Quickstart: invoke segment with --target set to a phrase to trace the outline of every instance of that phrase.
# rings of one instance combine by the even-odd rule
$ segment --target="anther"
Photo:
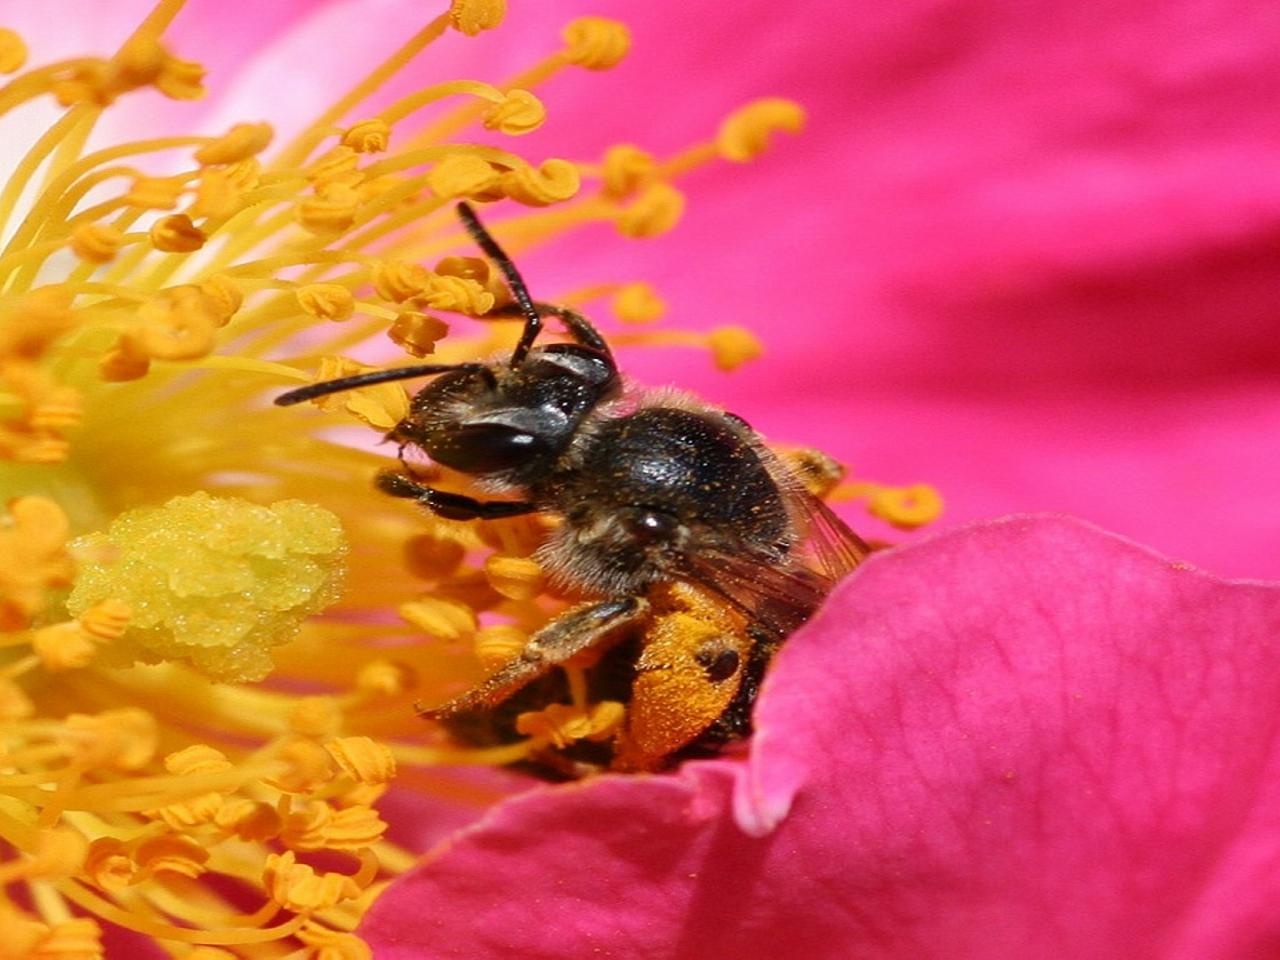
[[[731,371],[763,355],[763,347],[758,338],[749,330],[743,327],[730,325],[717,328],[710,332],[708,339],[714,362],[718,369]]]
[[[619,320],[626,323],[645,324],[659,320],[666,314],[667,304],[649,284],[640,282],[625,285],[617,291],[611,303],[612,310]]]
[[[767,149],[773,132],[782,131],[794,134],[802,130],[805,119],[804,109],[792,101],[778,98],[765,98],[748,104],[733,113],[723,121],[716,138],[717,149],[722,158],[735,162],[748,162]]]
[[[663,182],[655,182],[645,189],[630,206],[619,212],[616,221],[617,230],[623,235],[632,238],[648,238],[666,233],[678,223],[684,211],[685,199],[682,193],[670,184]]]
[[[70,248],[77,257],[88,262],[101,264],[113,260],[124,241],[124,235],[118,228],[110,224],[94,223],[84,223],[76,227],[72,232],[70,238]]]
[[[507,196],[527,206],[544,206],[570,199],[578,193],[581,183],[580,175],[576,165],[562,159],[550,158],[536,168],[527,166],[514,169],[502,175],[499,184]]]
[[[200,165],[219,165],[234,164],[258,154],[270,144],[274,132],[271,126],[263,121],[258,123],[240,123],[233,126],[222,136],[202,146],[194,152],[194,158]]]
[[[295,294],[299,306],[308,314],[319,319],[331,321],[341,321],[349,319],[354,314],[355,300],[349,288],[338,284],[326,283],[315,283],[298,288]]]
[[[469,154],[460,153],[449,155],[438,162],[426,173],[426,182],[432,193],[441,198],[475,198],[489,194],[498,188],[502,175],[488,162],[480,157]]]
[[[506,135],[517,136],[529,133],[539,128],[546,120],[546,109],[542,102],[528,90],[514,89],[506,92],[504,99],[487,110],[483,121],[485,128],[498,130]]]
[[[152,245],[159,251],[173,253],[187,253],[201,249],[207,238],[204,232],[195,226],[187,214],[175,214],[158,220],[152,226],[149,232]]]
[[[407,310],[399,312],[388,331],[390,339],[410,354],[419,358],[433,354],[437,342],[447,335],[449,328],[448,324],[436,317],[419,311]]]
[[[450,24],[454,29],[469,36],[474,36],[484,31],[491,30],[499,26],[506,15],[506,0],[451,0],[448,16]]]
[[[563,55],[569,63],[591,70],[607,70],[618,64],[628,53],[631,40],[629,31],[624,23],[600,17],[581,17],[570,22],[561,33],[566,46]]]
[[[343,145],[360,154],[384,152],[387,148],[390,140],[391,128],[384,119],[372,118],[357,123],[344,132],[341,139]]]
[[[632,193],[647,179],[653,174],[656,164],[653,155],[631,144],[620,144],[609,148],[604,155],[602,175],[604,194],[610,198],[619,199]]]
[[[350,736],[328,741],[323,745],[344,773],[356,781],[364,783],[385,783],[395,775],[396,765],[394,757],[387,746],[366,736]]]
[[[13,30],[9,28],[0,28],[0,73],[6,74],[16,72],[27,62],[28,48],[24,40]]]
[[[403,603],[398,609],[400,616],[413,625],[436,638],[447,641],[464,639],[474,633],[478,625],[476,614],[471,607],[461,602],[435,597],[426,597],[419,600]]]

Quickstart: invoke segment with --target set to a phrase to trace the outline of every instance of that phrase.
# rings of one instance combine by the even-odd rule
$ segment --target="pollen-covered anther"
[[[122,382],[139,379],[147,374],[150,368],[150,359],[132,348],[122,340],[105,353],[99,361],[98,370],[100,377],[106,382]]]
[[[435,316],[414,310],[405,310],[399,312],[388,331],[389,338],[411,355],[420,358],[434,353],[437,342],[444,338],[449,330],[448,324]]]
[[[740,326],[730,325],[716,328],[709,333],[708,340],[715,365],[721,370],[731,371],[750,361],[759,358],[763,353],[763,347],[758,338],[748,329]]]
[[[435,266],[434,272],[442,276],[455,277],[472,280],[486,288],[494,276],[487,261],[476,257],[454,256],[443,257]]]
[[[779,455],[784,462],[803,483],[808,491],[815,496],[825,498],[833,492],[845,475],[846,469],[841,463],[817,448],[801,447],[780,451]]]
[[[127,888],[133,881],[136,871],[136,866],[127,845],[118,838],[108,836],[96,838],[90,845],[83,862],[84,872],[94,884],[109,892],[117,892]]]
[[[6,74],[15,72],[23,67],[27,60],[28,54],[28,48],[21,36],[11,29],[0,27],[0,73]]]
[[[652,323],[662,318],[667,313],[667,304],[651,285],[641,282],[627,284],[619,289],[611,301],[611,307],[616,317],[624,323],[643,324]]]
[[[473,648],[477,659],[486,671],[492,673],[514,660],[523,650],[528,640],[528,633],[513,624],[496,624],[481,628],[475,635]]]
[[[620,144],[608,148],[604,156],[602,174],[602,185],[605,196],[615,199],[620,199],[632,193],[651,177],[656,165],[653,155],[633,145],[627,144]]]
[[[162,44],[153,36],[141,33],[127,39],[110,64],[115,74],[115,82],[122,91],[152,83],[157,79],[170,55]]]
[[[164,360],[175,361],[196,359],[208,355],[215,343],[215,332],[222,322],[217,305],[201,288],[193,285],[183,285],[165,290],[141,306],[138,311],[138,322],[122,339],[122,346],[126,353],[131,349],[137,355]]]
[[[359,783],[385,783],[395,775],[396,767],[394,756],[386,745],[365,736],[351,736],[329,740],[323,745],[344,773]]]
[[[28,940],[24,939],[24,946],[11,954],[16,957],[20,956],[27,960],[101,960],[105,956],[102,941],[102,931],[97,922],[90,918],[83,917],[66,920],[51,926],[37,923],[30,925],[38,932]]]
[[[747,162],[757,157],[768,148],[772,135],[778,131],[796,134],[802,130],[805,122],[805,112],[799,104],[789,100],[778,98],[765,98],[748,103],[733,113],[722,122],[716,138],[716,146],[721,157],[732,162]]]
[[[314,737],[331,736],[341,727],[343,718],[341,708],[334,698],[326,696],[301,697],[294,705],[286,718],[290,731],[303,736]]]
[[[355,879],[348,875],[332,872],[318,873],[308,865],[298,863],[294,852],[290,850],[282,854],[272,854],[267,857],[262,879],[268,897],[288,910],[303,913],[310,913],[358,897],[362,891]]]
[[[283,819],[275,806],[261,801],[233,797],[225,801],[215,815],[214,822],[218,828],[247,842],[262,842],[275,838],[283,828]]]
[[[432,281],[432,273],[420,264],[408,261],[396,260],[384,260],[375,265],[372,272],[372,279],[375,290],[381,298],[400,303],[423,292]]]
[[[679,222],[685,208],[685,196],[676,188],[667,182],[656,182],[651,184],[628,206],[617,215],[616,226],[621,235],[633,238],[646,238],[658,236],[669,231]]]
[[[69,244],[72,251],[79,259],[92,263],[107,263],[115,257],[124,242],[124,234],[116,227],[110,224],[96,223],[83,223],[74,228],[69,239]]]
[[[190,253],[202,248],[207,239],[206,234],[194,224],[188,215],[180,213],[158,219],[149,230],[149,236],[153,247],[158,251],[170,253]]]
[[[444,157],[426,172],[426,184],[433,194],[441,198],[461,198],[490,199],[501,195],[502,174],[483,158],[471,154],[459,153]]]
[[[194,839],[178,834],[167,834],[143,840],[136,848],[134,858],[138,866],[138,878],[148,878],[159,874],[170,873],[194,879],[206,872],[210,852]]]
[[[225,274],[214,274],[200,283],[198,288],[209,298],[208,305],[218,326],[225,326],[243,304],[244,295],[239,285]]]
[[[80,423],[84,413],[83,398],[75,388],[54,386],[42,396],[32,402],[27,419],[28,426],[35,431],[61,432]]]
[[[386,431],[397,425],[409,412],[409,398],[402,386],[395,383],[386,383],[375,386],[317,398],[314,402],[322,409],[329,410],[341,408],[378,430]],[[368,371],[374,368],[344,358],[324,357],[321,362],[317,376],[317,381],[325,381]]]
[[[31,618],[45,608],[48,590],[69,586],[74,573],[74,566],[67,548],[69,523],[65,514],[55,501],[43,497],[29,495],[9,502],[7,518],[0,514],[0,630],[16,630],[26,626]]]
[[[366,664],[356,673],[355,688],[363,693],[381,696],[393,696],[401,694],[413,688],[416,683],[416,674],[412,667],[406,664],[382,659],[377,659]]]
[[[495,29],[502,23],[506,13],[507,0],[451,0],[448,15],[452,28],[469,36],[474,36],[484,31]]]
[[[629,52],[631,41],[630,33],[626,25],[618,21],[600,17],[588,16],[572,20],[561,33],[566,46],[562,54],[569,63],[591,70],[607,70],[617,65]]]
[[[906,487],[875,487],[870,495],[867,510],[873,515],[897,527],[911,529],[930,523],[941,515],[943,508],[943,500],[937,489],[927,484],[916,484]]]
[[[474,634],[478,624],[476,613],[470,606],[459,601],[436,597],[425,597],[421,599],[402,604],[398,609],[400,616],[408,622],[432,636],[442,640],[453,641],[464,639]]]
[[[267,122],[235,124],[222,136],[202,146],[194,152],[194,158],[200,165],[222,165],[235,164],[257,155],[271,143],[274,131]]]
[[[546,120],[546,109],[542,102],[529,91],[521,89],[513,89],[505,92],[503,100],[495,104],[486,111],[483,121],[485,127],[513,136],[527,134],[539,128]]]
[[[318,236],[329,237],[339,235],[353,226],[362,198],[355,188],[345,183],[331,182],[317,189],[317,194],[306,198],[299,202],[296,212],[298,222],[308,231]]]
[[[282,842],[291,849],[302,851],[313,851],[322,849],[355,851],[369,847],[380,840],[388,826],[371,807],[356,805],[336,810],[324,801],[314,800],[287,816],[281,836]]]
[[[314,956],[318,960],[373,960],[373,954],[367,943],[356,935],[329,928],[314,922],[308,921],[294,934],[309,950],[308,957]],[[189,954],[185,960],[202,960]]]
[[[128,707],[104,711],[94,715],[72,713],[64,719],[62,731],[78,762],[88,768],[110,769],[134,771],[145,767],[154,756],[158,743],[158,728],[153,715],[139,708]]]
[[[233,765],[224,753],[206,744],[194,744],[181,750],[170,753],[164,759],[165,770],[176,775],[196,775],[221,772],[233,769]]]
[[[173,57],[168,57],[153,85],[167,97],[177,100],[193,100],[202,98],[206,92],[203,86],[205,68],[197,62],[183,60]]]
[[[51,672],[58,672],[86,667],[96,657],[98,646],[94,638],[87,634],[76,621],[70,621],[43,627],[33,632],[31,643],[32,649],[45,669]]]
[[[609,739],[621,725],[625,717],[626,708],[622,703],[615,701],[601,701],[586,708],[565,704],[553,704],[543,710],[521,713],[516,720],[516,728],[518,732],[535,738],[547,740],[558,749],[562,749],[578,739],[597,741]]]
[[[264,780],[268,785],[287,793],[308,793],[331,780],[335,773],[334,763],[328,751],[313,740],[305,737],[293,737],[279,744],[273,758],[285,765],[283,770]]]
[[[477,281],[454,276],[443,276],[427,272],[425,283],[414,299],[429,308],[459,313],[476,318],[487,314],[495,304],[495,296]]]
[[[213,822],[224,801],[224,797],[216,792],[210,791],[192,797],[188,797],[162,807],[144,811],[144,815],[162,822],[175,831],[184,831],[200,825]]]
[[[8,363],[14,360],[39,360],[54,342],[77,324],[77,318],[71,309],[71,296],[65,288],[58,286],[47,286],[18,296],[0,308],[0,362]]]
[[[188,182],[182,177],[160,177],[140,176],[135,179],[123,199],[128,206],[150,210],[170,210],[175,208],[181,196],[188,189]]]
[[[39,830],[32,858],[23,864],[23,875],[29,879],[46,878],[66,878],[76,873],[82,868],[89,849],[89,841],[78,831],[62,826]]]
[[[405,542],[403,555],[406,567],[414,576],[426,579],[435,579],[449,575],[459,566],[465,554],[464,546],[453,538],[432,533],[422,533],[414,536]]]
[[[330,283],[314,283],[298,288],[295,294],[299,306],[308,314],[319,319],[334,321],[342,321],[350,318],[354,313],[355,299],[350,289],[342,285]]]
[[[499,594],[513,600],[531,600],[542,593],[546,584],[546,576],[540,564],[532,558],[494,554],[486,559],[484,569],[490,583]]]
[[[354,150],[347,146],[339,145],[319,157],[306,171],[307,180],[319,191],[334,185],[342,185],[354,188],[364,179],[364,174],[359,168],[359,158]]]
[[[385,120],[376,117],[358,122],[344,132],[341,139],[341,144],[360,154],[383,152],[388,148],[392,128]]]
[[[201,171],[195,194],[195,199],[185,212],[189,218],[220,220],[228,219],[244,207],[242,190],[235,184],[227,171],[219,169],[206,169]]]
[[[578,193],[581,185],[580,173],[576,165],[563,159],[549,158],[537,167],[527,166],[518,167],[503,174],[498,183],[506,196],[528,206],[544,206],[570,199]]]

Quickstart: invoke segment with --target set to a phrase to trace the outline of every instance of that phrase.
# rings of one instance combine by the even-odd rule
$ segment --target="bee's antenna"
[[[492,373],[485,364],[475,363],[457,364],[430,364],[384,369],[316,383],[287,392],[273,399],[275,405],[286,406],[332,394],[362,387],[388,382],[415,378],[450,371],[486,372],[492,381]]]
[[[466,202],[457,204],[457,211],[466,229],[478,246],[501,270],[525,320],[525,325],[511,357],[511,366],[517,366],[524,360],[542,326],[542,319],[517,268],[481,223],[473,210]]]

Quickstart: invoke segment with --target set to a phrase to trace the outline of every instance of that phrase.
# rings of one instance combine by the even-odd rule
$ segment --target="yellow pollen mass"
[[[130,511],[119,516],[106,530],[78,539],[74,549],[86,556],[68,601],[69,610],[78,614],[107,599],[121,600],[135,611],[128,631],[102,653],[118,663],[182,660],[210,675],[226,679],[260,679],[271,670],[270,648],[292,637],[304,618],[337,599],[346,545],[338,519],[322,509],[299,501],[282,501],[268,508],[200,493],[171,500],[162,507]]]

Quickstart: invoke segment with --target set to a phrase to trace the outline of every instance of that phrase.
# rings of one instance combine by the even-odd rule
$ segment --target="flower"
[[[749,757],[690,762],[672,776],[599,778],[587,784],[533,791],[500,804],[477,826],[443,844],[375,903],[363,930],[380,958],[635,955],[669,958],[724,956],[1047,958],[1094,956],[1232,958],[1266,955],[1275,941],[1278,847],[1275,706],[1280,677],[1273,642],[1280,625],[1280,586],[1217,579],[1075,520],[1030,516],[980,524],[874,556],[837,590],[826,608],[784,646],[762,692]],[[451,908],[438,914],[411,908],[444,897]]]
[[[388,880],[413,863],[415,842],[475,816],[508,785],[438,770],[444,763],[486,765],[518,759],[545,742],[608,733],[620,719],[613,705],[597,704],[585,726],[530,724],[527,739],[492,749],[460,749],[418,720],[412,706],[474,679],[482,656],[547,622],[569,599],[546,595],[531,549],[547,530],[535,520],[493,524],[482,531],[403,509],[369,484],[384,459],[365,448],[404,416],[409,399],[399,383],[322,398],[320,411],[272,409],[263,399],[286,388],[365,367],[347,354],[432,356],[445,364],[510,349],[517,331],[490,316],[510,295],[454,220],[453,202],[505,203],[494,229],[516,253],[575,227],[603,224],[637,240],[669,232],[685,210],[677,180],[722,157],[738,163],[760,152],[772,131],[797,128],[800,108],[774,98],[746,104],[692,147],[667,157],[630,146],[575,160],[511,144],[543,124],[547,110],[533,88],[566,71],[608,71],[628,53],[626,26],[597,16],[573,19],[516,83],[436,77],[397,86],[415,54],[497,29],[506,6],[498,0],[453,0],[404,35],[401,47],[307,123],[218,116],[229,100],[201,114],[216,132],[175,134],[142,126],[134,99],[196,100],[204,93],[204,70],[163,36],[183,4],[162,0],[108,56],[81,56],[27,69],[28,39],[0,30],[1,110],[36,116],[58,104],[0,189],[0,485],[0,744],[0,878],[26,892],[0,904],[0,953],[97,957],[108,934],[207,959],[229,950],[290,949],[328,958],[369,955],[352,928]],[[636,276],[549,296],[567,303],[609,302],[620,322],[652,322],[663,312],[660,298]],[[728,323],[707,333],[635,330],[629,342],[695,344],[730,368],[758,352],[748,331]],[[349,444],[322,433],[336,427],[374,428]],[[383,812],[406,808],[398,832]]]

